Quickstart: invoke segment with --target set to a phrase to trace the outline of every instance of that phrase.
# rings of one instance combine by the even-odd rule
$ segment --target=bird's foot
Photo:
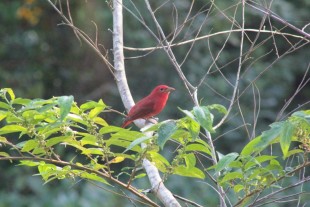
[[[157,124],[158,122],[158,118],[156,117],[152,117],[148,119],[147,118],[145,124],[152,123],[153,124]]]

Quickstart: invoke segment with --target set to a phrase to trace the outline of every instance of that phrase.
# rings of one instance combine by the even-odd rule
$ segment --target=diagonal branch
[[[110,62],[101,52],[95,42],[93,42],[91,38],[86,34],[75,26],[71,20],[70,16],[69,15],[69,19],[63,14],[62,9],[60,11],[55,4],[50,1],[52,0],[47,0],[47,1],[60,16],[64,21],[64,25],[70,26],[73,30],[75,34],[76,35],[80,38],[93,49],[96,53],[103,61],[106,65],[113,76],[114,76],[114,70],[113,72],[114,67],[113,66]]]
[[[0,161],[5,160],[10,160],[8,161],[15,160],[19,160],[17,161],[25,160],[29,160],[42,161],[53,164],[63,166],[71,166],[71,167],[76,169],[83,170],[89,173],[93,173],[101,177],[105,178],[122,187],[128,190],[135,195],[142,199],[146,202],[151,206],[155,206],[158,207],[158,205],[143,194],[137,189],[131,186],[127,187],[127,185],[118,180],[111,176],[106,172],[100,172],[99,170],[95,170],[84,166],[75,164],[71,162],[68,162],[60,160],[50,159],[38,157],[33,157],[23,156],[21,157],[17,156],[13,156],[11,157],[0,157]]]
[[[247,5],[248,5],[254,9],[259,11],[267,15],[268,15],[274,19],[289,27],[299,33],[305,37],[305,38],[310,39],[310,34],[301,29],[300,29],[293,25],[288,22],[280,17],[269,9],[267,8],[260,8],[260,6],[258,5],[256,5],[256,3],[252,1],[246,1]]]
[[[153,10],[152,9],[148,0],[145,0],[146,5],[149,12],[160,34],[162,41],[159,42],[163,47],[171,62],[175,68],[179,76],[183,82],[191,97],[196,106],[197,104],[198,106],[197,93],[197,88],[192,85],[187,79],[179,65],[168,41],[159,23],[156,18]]]

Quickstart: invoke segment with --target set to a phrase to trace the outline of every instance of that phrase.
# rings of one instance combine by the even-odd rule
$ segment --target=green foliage
[[[171,135],[175,133],[177,129],[177,126],[175,122],[173,121],[169,121],[160,125],[159,129],[158,130],[158,136],[157,143],[162,150],[164,146],[166,142],[167,142]]]
[[[307,162],[284,167],[282,161],[288,159],[293,159],[299,154],[306,158],[309,151],[310,110],[293,113],[287,120],[271,124],[269,129],[249,142],[240,153],[234,152],[224,155],[218,152],[219,160],[215,165],[207,161],[212,157],[211,148],[208,143],[203,140],[204,134],[200,132],[200,128],[213,131],[213,115],[209,109],[214,109],[226,114],[226,109],[219,105],[194,107],[192,111],[181,110],[186,116],[178,120],[169,120],[155,125],[141,132],[134,131],[110,125],[99,115],[110,111],[102,100],[86,102],[79,107],[74,101],[72,96],[55,97],[45,100],[16,98],[13,91],[8,88],[0,89],[0,117],[5,124],[0,130],[0,140],[1,146],[9,146],[12,150],[0,150],[0,160],[20,160],[20,165],[38,168],[38,173],[46,183],[56,179],[74,179],[78,178],[95,181],[108,185],[120,176],[129,176],[129,181],[142,178],[146,174],[136,174],[136,170],[145,157],[154,163],[157,168],[167,176],[174,175],[203,179],[208,175],[216,175],[215,179],[218,184],[233,191],[240,199],[239,204],[244,205],[251,200],[252,195],[262,192],[270,188],[277,188],[279,181],[291,175]],[[165,149],[167,141],[178,145],[170,161],[160,153]],[[112,164],[121,163],[125,160],[132,160],[135,165],[128,165],[119,172],[111,171]],[[58,155],[57,150],[62,149],[69,150],[74,149],[75,155],[69,158],[65,158]],[[268,148],[278,144],[282,152],[282,156],[268,154]],[[300,143],[300,149],[291,146],[295,141]],[[146,136],[144,133],[153,132],[153,136]],[[11,135],[15,135],[19,138],[11,140]],[[204,167],[205,159],[210,167]]]
[[[138,164],[145,157],[149,158],[162,172],[170,174],[176,174],[184,176],[195,177],[203,179],[205,175],[197,166],[195,151],[210,155],[210,150],[207,143],[201,140],[197,140],[199,132],[200,123],[205,126],[211,127],[210,123],[204,122],[203,117],[208,118],[212,116],[206,108],[195,108],[192,112],[188,112],[198,121],[190,120],[186,117],[178,122],[172,121],[160,123],[157,132],[154,137],[147,137],[142,133],[108,125],[106,121],[99,116],[102,112],[109,111],[101,99],[98,102],[90,101],[79,106],[73,101],[73,96],[67,96],[55,97],[46,100],[40,99],[29,100],[29,99],[15,98],[14,92],[10,89],[6,88],[0,91],[1,97],[1,119],[7,123],[0,130],[2,144],[11,146],[16,152],[25,154],[28,161],[22,160],[21,164],[38,168],[39,173],[46,183],[56,179],[72,178],[79,177],[86,179],[90,179],[107,183],[106,178],[110,172],[109,169],[111,164],[122,162],[126,159],[134,160]],[[166,158],[159,154],[159,150],[158,146],[162,149],[169,139],[180,144],[177,156],[169,163]],[[57,149],[71,146],[77,152],[77,156],[67,161],[60,158],[57,153]],[[19,138],[17,143],[13,143],[5,137],[10,134],[17,135]],[[93,170],[102,170],[107,174],[99,179],[98,175],[93,175]],[[15,157],[13,152],[2,152],[1,157]],[[146,143],[146,149],[140,147],[140,143]],[[111,150],[112,147],[121,147],[120,152],[117,149]],[[87,167],[84,169],[80,169],[81,166]],[[195,127],[192,126],[194,121]]]
[[[282,188],[278,184],[279,181],[290,176],[303,167],[304,164],[308,165],[307,162],[307,158],[302,164],[297,162],[289,167],[285,168],[282,161],[286,159],[295,159],[297,154],[301,154],[305,159],[309,153],[309,135],[308,130],[310,126],[309,114],[309,110],[294,113],[287,121],[277,122],[270,125],[270,129],[262,133],[262,135],[255,138],[248,143],[243,149],[240,155],[236,153],[231,153],[224,156],[219,160],[218,164],[212,167],[217,172],[221,172],[221,176],[217,179],[222,186],[231,188],[240,197],[242,197],[239,204],[243,206],[249,201],[249,197],[266,189],[271,188]],[[276,143],[280,145],[283,157],[274,156],[262,153],[269,147],[276,145]],[[297,141],[301,143],[301,149],[290,147],[293,141]]]

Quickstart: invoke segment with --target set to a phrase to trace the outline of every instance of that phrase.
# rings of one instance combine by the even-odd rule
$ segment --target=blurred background
[[[101,60],[86,44],[79,41],[70,28],[62,23],[62,19],[45,0],[0,0],[0,88],[8,87],[13,89],[18,97],[29,98],[50,98],[54,96],[73,95],[76,102],[80,104],[88,100],[102,100],[114,109],[125,112],[112,75]],[[282,114],[280,111],[288,99],[295,93],[309,66],[309,44],[305,45],[278,59],[300,40],[299,46],[305,42],[295,37],[273,37],[269,34],[260,34],[256,41],[261,43],[259,47],[253,49],[242,69],[239,94],[240,98],[227,122],[213,135],[220,138],[215,143],[217,150],[224,154],[235,151],[239,152],[250,139],[258,135],[273,122],[284,118],[299,107],[303,109],[309,108],[310,87],[307,83]],[[14,166],[10,163],[0,162],[0,207],[13,206],[133,206],[127,199],[121,199],[89,182],[69,181],[54,181],[43,186],[43,182],[39,176],[30,176],[37,171],[27,168]],[[203,80],[199,88],[199,99],[202,105],[218,103],[228,107],[233,89],[217,70],[216,66],[221,69],[227,80],[234,82],[238,65],[240,46],[240,33],[236,32],[230,34],[213,36],[212,38],[202,40],[193,45],[189,44],[173,48],[178,61],[183,62],[182,69],[194,86]],[[144,52],[125,50],[125,64],[128,82],[135,101],[145,96],[158,84],[167,84],[177,89],[170,97],[167,107],[159,116],[160,120],[181,118],[182,114],[176,107],[191,110],[193,104],[182,82],[164,52],[160,50]],[[96,23],[98,30],[98,42],[103,45],[112,61],[112,25],[111,6],[109,1],[91,0],[93,1],[70,1],[71,14],[76,25],[87,33],[91,38],[96,38],[96,28],[92,21]],[[234,15],[237,1],[222,1],[216,2],[218,9],[209,10],[211,4],[203,0],[197,0],[193,7],[191,18],[174,42],[179,42],[194,38],[200,29],[199,36],[231,29],[231,22],[224,17],[223,13],[230,17]],[[203,205],[216,206],[216,193],[202,181],[184,178],[180,184],[178,176],[173,176],[167,180],[168,187],[178,194],[191,199]],[[310,22],[309,12],[310,4],[308,0],[276,0],[271,7],[273,11],[292,24],[300,28]],[[156,41],[131,13],[124,10],[124,38],[125,46],[142,48],[156,46]],[[174,31],[176,13],[180,22],[187,14],[191,1],[190,0],[172,1],[162,6],[156,15],[167,35]],[[125,1],[124,2],[127,9],[137,15],[141,15],[156,35],[157,32],[143,1]],[[258,29],[263,18],[262,14],[247,6],[246,11],[246,27]],[[300,35],[276,21],[271,19],[265,21],[265,28]],[[104,118],[112,125],[121,125],[122,117],[115,114],[105,114]],[[244,51],[250,50],[251,42],[256,38],[256,34],[248,32],[245,40]],[[217,54],[228,40],[216,64],[212,66],[209,74],[202,80]],[[235,19],[241,23],[240,4]],[[153,2],[154,8],[158,7],[163,1]],[[137,185],[144,185],[147,189],[147,181],[141,181]],[[208,203],[203,195],[209,195]],[[182,187],[185,183],[189,185],[186,189]],[[252,81],[257,79],[255,84],[251,85]],[[247,128],[241,126],[249,123]],[[185,58],[190,48],[190,54]],[[306,80],[310,75],[306,74]],[[310,190],[307,184],[306,189]]]

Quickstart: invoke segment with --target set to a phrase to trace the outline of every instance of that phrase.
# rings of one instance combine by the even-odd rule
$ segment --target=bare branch
[[[264,28],[263,30],[257,29],[232,29],[234,30],[229,30],[217,32],[211,34],[205,35],[181,42],[176,43],[169,45],[169,47],[174,47],[183,45],[191,43],[197,41],[206,39],[214,36],[223,35],[231,33],[235,33],[244,31],[245,32],[265,33],[269,33],[275,35],[282,35],[299,39],[304,39],[304,37],[288,33],[283,33],[279,31],[265,30]],[[125,50],[138,51],[148,51],[158,49],[162,49],[168,47],[168,46],[163,46],[149,47],[143,48],[131,47],[125,46],[124,48]],[[305,39],[305,41],[306,41],[310,42],[310,40]]]
[[[195,98],[197,94],[196,92],[196,88],[188,81],[181,69],[171,49],[170,44],[167,40],[165,35],[160,25],[157,20],[151,7],[148,0],[145,0],[146,5],[149,12],[150,13],[153,20],[156,25],[156,26],[160,33],[161,37],[163,40],[163,42],[158,42],[162,44],[164,50],[167,54],[169,58],[169,59],[174,66],[179,76],[182,80],[189,93],[190,94],[192,99],[196,106],[197,104],[198,106],[198,102],[196,98]]]
[[[105,178],[122,187],[128,190],[135,195],[142,199],[146,202],[151,206],[155,206],[158,207],[158,205],[143,194],[138,191],[140,190],[133,188],[135,187],[129,186],[127,189],[127,185],[116,179],[110,176],[107,172],[103,172],[96,170],[80,165],[75,164],[71,162],[62,161],[38,157],[30,157],[28,156],[18,157],[14,156],[16,157],[0,157],[0,161],[5,160],[31,160],[42,161],[62,166],[70,166],[73,168],[83,170],[90,173],[93,173],[101,177]]]
[[[46,0],[62,18],[65,22],[65,25],[67,25],[71,27],[75,33],[76,34],[82,39],[84,40],[84,42],[88,44],[96,53],[103,61],[106,65],[113,76],[114,76],[114,72],[113,71],[114,67],[113,66],[109,61],[101,52],[97,46],[91,39],[90,37],[73,25],[73,23],[64,15],[62,11],[57,8],[55,4],[50,1],[52,0]]]
[[[310,34],[306,33],[302,28],[302,30],[296,27],[283,19],[269,9],[267,8],[262,8],[256,3],[252,1],[246,1],[246,4],[255,9],[267,15],[271,15],[269,16],[271,17],[287,26],[299,33],[303,35],[305,38],[310,39]]]
[[[231,100],[230,99],[230,104],[228,108],[227,112],[224,116],[214,128],[215,129],[216,129],[222,125],[229,115],[235,101],[235,100],[239,85],[241,68],[242,68],[243,58],[242,60],[243,54],[243,48],[245,32],[244,33],[245,23],[245,0],[242,0],[242,29],[243,31],[241,33],[240,50],[239,57],[239,63],[236,75],[236,79],[235,81],[234,88]]]

